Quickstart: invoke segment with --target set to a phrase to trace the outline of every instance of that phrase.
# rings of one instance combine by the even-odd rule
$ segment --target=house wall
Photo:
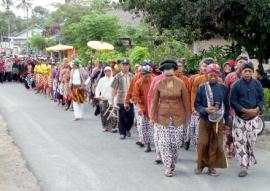
[[[212,46],[220,46],[231,45],[232,43],[232,41],[228,41],[224,39],[220,38],[214,38],[209,40],[197,41],[193,42],[192,47],[192,51],[197,54],[203,52],[201,51],[206,50],[208,49]]]

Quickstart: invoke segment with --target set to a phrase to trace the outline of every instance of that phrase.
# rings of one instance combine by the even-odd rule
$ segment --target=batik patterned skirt
[[[102,100],[99,102],[100,106],[100,112],[101,120],[103,128],[109,130],[107,131],[111,131],[113,129],[117,128],[117,123],[118,125],[117,119],[113,117],[109,117],[110,113],[108,110],[110,106],[107,100]]]
[[[27,87],[32,88],[34,85],[34,77],[32,73],[31,73],[27,74],[27,76],[25,78],[25,80]]]
[[[46,90],[49,88],[49,76],[47,74],[43,74],[43,89]]]
[[[36,74],[36,87],[39,89],[43,89],[44,83],[44,78],[42,74]]]
[[[191,145],[195,148],[197,148],[197,144],[199,128],[199,116],[195,115],[192,114],[191,116],[191,120],[188,126],[186,134],[186,141],[190,141]]]
[[[154,142],[156,153],[156,154],[160,154],[159,143],[158,145],[159,139],[159,126],[158,125],[154,125]]]
[[[63,97],[65,101],[69,101],[70,99],[70,98],[69,83],[65,83],[67,82],[63,83]]]
[[[258,125],[258,119],[257,117],[251,120],[244,120],[236,116],[235,115],[234,123],[233,134],[235,149],[236,154],[235,156],[241,166],[247,167],[252,166],[257,163],[254,152],[255,148],[255,144],[257,139],[257,136],[256,129]]]
[[[50,77],[49,76],[48,83],[48,89],[51,91],[53,91],[53,79]]]
[[[81,103],[85,103],[84,102],[86,98],[86,93],[84,89],[82,88],[81,87],[81,86],[72,85],[71,92],[72,93],[71,97],[73,102]]]
[[[136,126],[138,132],[139,140],[142,141],[143,141],[142,124],[141,125],[142,121],[143,120],[139,120],[139,118],[138,109],[136,105],[134,105],[134,112],[135,116]]]
[[[182,125],[178,127],[173,126],[171,121],[170,126],[164,126],[159,124],[155,124],[156,127],[158,131],[158,148],[159,148],[162,160],[165,167],[169,168],[176,164],[178,156],[182,141],[183,141],[183,125]]]
[[[151,128],[150,125],[149,119],[143,116],[138,115],[137,118],[138,128],[141,129],[142,135],[142,139],[145,145],[146,144],[150,144],[154,143],[154,128]]]

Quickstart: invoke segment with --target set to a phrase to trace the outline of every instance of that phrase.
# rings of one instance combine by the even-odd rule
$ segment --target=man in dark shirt
[[[248,167],[252,166],[257,163],[254,152],[256,139],[257,138],[256,129],[258,125],[258,117],[259,113],[262,109],[264,103],[263,98],[263,90],[262,86],[260,82],[252,78],[252,76],[254,73],[254,65],[250,62],[245,62],[241,67],[241,79],[234,84],[232,88],[231,99],[231,105],[235,111],[234,127],[233,131],[234,143],[236,151],[236,157],[240,164],[241,170],[238,176],[243,177],[247,176],[247,171]]]
[[[267,88],[270,89],[270,81],[266,76],[265,72],[261,69],[257,69],[256,72],[256,77],[258,81],[260,81],[263,88]]]
[[[220,66],[217,64],[210,64],[207,68],[207,75],[208,81],[200,86],[196,95],[194,106],[196,110],[200,115],[200,127],[198,136],[197,157],[197,168],[195,171],[196,174],[201,174],[204,168],[208,166],[208,175],[213,176],[217,176],[219,175],[215,169],[216,168],[227,168],[228,164],[223,150],[223,138],[224,120],[227,127],[229,124],[229,105],[227,97],[227,91],[225,85],[219,83],[220,70]]]

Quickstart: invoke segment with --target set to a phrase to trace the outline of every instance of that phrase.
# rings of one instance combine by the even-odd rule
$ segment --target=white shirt
[[[100,97],[103,100],[108,100],[111,105],[112,93],[112,89],[111,85],[114,79],[114,77],[108,77],[104,76],[106,77],[102,77],[99,81],[96,88],[95,95],[96,97]]]
[[[12,68],[13,62],[10,60],[6,60],[6,66],[5,64],[6,70],[6,72],[12,72]]]
[[[79,69],[75,69],[73,73],[72,84],[75,85],[81,85],[81,81],[80,70]]]

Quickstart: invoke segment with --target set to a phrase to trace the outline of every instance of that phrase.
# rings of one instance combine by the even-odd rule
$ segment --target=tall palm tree
[[[26,16],[27,24],[28,26],[29,12],[30,8],[31,10],[32,5],[31,1],[33,0],[17,0],[18,4],[16,7],[22,9],[26,12]],[[27,32],[27,47],[26,54],[30,53],[29,52],[29,44],[28,40],[29,42],[28,35],[28,30]]]
[[[9,7],[13,4],[12,0],[1,0],[3,6],[5,6],[8,11],[9,9]]]

